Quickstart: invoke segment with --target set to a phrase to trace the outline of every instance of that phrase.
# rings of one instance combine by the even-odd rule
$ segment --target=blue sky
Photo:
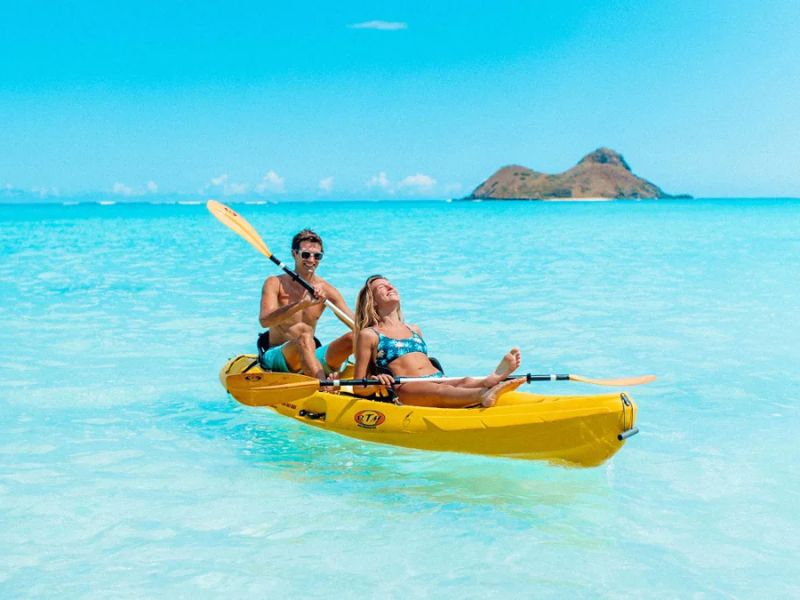
[[[88,2],[5,2],[0,9],[0,190],[22,190],[43,198],[100,192],[120,196],[192,194],[202,198],[441,198],[465,195],[503,164],[519,164],[547,172],[562,172],[599,145],[619,150],[635,171],[671,192],[708,196],[800,196],[800,1],[649,1],[555,2],[370,2],[282,4],[266,2]]]

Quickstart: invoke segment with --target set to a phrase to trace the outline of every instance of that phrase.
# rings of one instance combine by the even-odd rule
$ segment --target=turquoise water
[[[800,202],[788,200],[700,200],[600,203],[343,203],[237,205],[278,257],[289,260],[288,241],[295,231],[309,225],[324,235],[327,253],[321,271],[351,302],[366,275],[381,271],[399,286],[407,319],[420,325],[432,351],[452,374],[483,374],[514,343],[523,349],[523,370],[611,377],[656,373],[658,382],[629,390],[639,404],[639,434],[601,468],[572,469],[529,462],[414,451],[367,444],[303,427],[263,409],[244,408],[225,396],[216,374],[228,356],[253,350],[260,285],[276,268],[197,205],[0,206],[0,552],[0,596],[359,597],[413,596],[596,597],[787,597],[800,595],[799,457],[800,411]],[[571,383],[545,383],[533,388],[544,393],[593,392],[603,389]],[[325,316],[319,330],[326,339],[343,331],[336,318]]]

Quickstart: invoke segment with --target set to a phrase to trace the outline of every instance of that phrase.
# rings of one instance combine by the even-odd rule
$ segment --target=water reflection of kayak
[[[252,406],[270,406],[278,413],[310,425],[361,440],[425,450],[460,452],[522,459],[543,460],[581,466],[599,465],[618,451],[627,437],[635,433],[636,404],[625,392],[590,395],[543,395],[516,391],[503,394],[492,408],[449,409],[401,405],[356,397],[345,386],[339,394],[317,390],[298,398],[296,393],[277,402],[275,391],[269,392],[270,386],[280,385],[287,389],[293,381],[308,381],[303,375],[265,372],[258,365],[254,355],[241,355],[230,360],[219,373],[222,384],[239,402]]]

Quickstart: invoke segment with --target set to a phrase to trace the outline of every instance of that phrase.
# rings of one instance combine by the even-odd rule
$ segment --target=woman
[[[362,378],[369,375],[377,377],[384,387],[394,384],[394,376],[435,379],[444,376],[431,362],[427,355],[427,347],[418,327],[406,324],[402,318],[399,293],[386,278],[380,275],[372,275],[367,280],[357,297],[354,337],[355,377]],[[396,389],[402,404],[456,408],[478,405],[489,407],[494,405],[499,394],[518,388],[526,379],[504,380],[520,365],[520,351],[514,347],[501,361],[495,371],[484,379],[465,378],[445,383],[423,381],[399,384]],[[380,390],[379,386],[354,388],[355,392],[362,395],[372,394]],[[391,375],[377,372],[373,365],[390,371]]]

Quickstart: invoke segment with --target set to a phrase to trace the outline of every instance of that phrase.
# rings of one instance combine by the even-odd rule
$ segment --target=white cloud
[[[256,186],[256,191],[261,192],[285,192],[284,179],[271,169],[264,176],[261,181]]]
[[[428,190],[436,184],[436,180],[428,175],[418,173],[414,175],[409,175],[399,182],[398,186],[404,188],[415,188],[419,190]]]
[[[388,190],[391,185],[389,181],[385,172],[382,171],[377,175],[372,176],[367,183],[367,187],[371,189],[371,188],[378,187]]]
[[[59,189],[55,187],[51,188],[44,186],[42,187],[35,187],[31,189],[31,192],[37,195],[42,198],[50,196],[60,196]]]
[[[146,187],[147,191],[150,193],[156,193],[158,190],[158,186],[153,180],[147,182]]]
[[[373,20],[371,21],[361,22],[348,25],[349,28],[356,29],[366,29],[386,31],[391,31],[404,30],[408,28],[407,22],[393,22],[378,20]]]
[[[330,176],[332,177],[327,177],[320,180],[319,185],[319,189],[324,192],[331,192],[333,188],[334,177]]]
[[[126,196],[130,196],[134,193],[132,188],[128,186],[121,182],[117,182],[113,185],[112,192],[115,194]]]
[[[211,179],[211,181],[200,190],[201,195],[211,192],[218,192],[224,195],[238,195],[246,193],[250,187],[246,183],[234,182],[229,181],[229,175],[225,173]]]

